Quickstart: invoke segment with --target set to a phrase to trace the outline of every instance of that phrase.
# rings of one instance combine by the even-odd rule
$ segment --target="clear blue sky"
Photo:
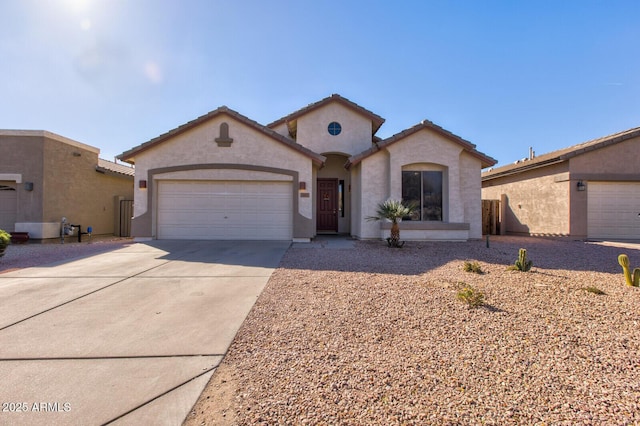
[[[471,142],[502,165],[526,156],[530,145],[541,154],[640,125],[640,1],[564,1],[469,1],[229,0],[0,0],[0,128],[46,130],[98,147],[106,160],[224,104],[264,125],[335,92],[387,119],[377,135],[386,138],[426,118]]]

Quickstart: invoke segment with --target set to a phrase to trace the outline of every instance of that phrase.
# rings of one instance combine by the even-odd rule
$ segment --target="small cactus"
[[[636,287],[640,286],[640,268],[635,268],[632,275],[630,271],[630,265],[628,257],[626,254],[620,254],[618,257],[618,261],[623,269],[624,274],[627,285]]]
[[[515,269],[516,269],[523,272],[528,272],[531,268],[533,264],[532,260],[527,260],[526,255],[526,249],[522,248],[519,251],[518,260],[516,260],[515,265]]]

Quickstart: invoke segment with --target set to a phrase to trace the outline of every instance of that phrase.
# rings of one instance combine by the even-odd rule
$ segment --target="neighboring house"
[[[578,239],[640,239],[640,127],[629,130],[542,155],[520,160],[512,164],[490,170],[482,174],[482,200],[500,200],[501,234],[514,234],[567,236]]]
[[[120,234],[119,200],[133,200],[133,168],[98,158],[98,149],[46,131],[16,130],[0,130],[0,228],[12,232],[28,232],[31,239],[60,238],[62,216],[66,217],[69,223],[82,225],[84,232],[90,225],[94,234]]]
[[[338,95],[333,95],[264,126],[224,106],[123,153],[117,157],[136,166],[135,205],[132,232],[135,237],[165,239],[262,239],[308,241],[319,233],[343,233],[361,239],[377,239],[388,236],[390,224],[366,221],[366,217],[374,215],[378,203],[390,198],[418,201],[423,207],[410,218],[405,218],[401,226],[403,239],[466,240],[481,237],[481,169],[494,165],[496,161],[476,150],[474,145],[426,120],[383,141],[375,135],[385,119]]]

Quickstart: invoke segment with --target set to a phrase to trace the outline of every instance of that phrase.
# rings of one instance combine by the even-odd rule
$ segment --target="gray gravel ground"
[[[106,251],[114,250],[132,242],[131,238],[105,237],[93,237],[90,242],[86,236],[81,244],[68,238],[64,244],[60,244],[59,239],[44,243],[34,243],[12,244],[8,246],[4,256],[0,258],[0,273],[23,268],[38,266],[54,262],[65,261],[80,257],[88,256]]]
[[[408,243],[403,249],[389,249],[384,242],[357,241],[354,249],[290,248],[241,328],[222,363],[185,422],[189,424],[342,425],[446,424],[537,425],[640,425],[640,289],[626,286],[616,256],[626,252],[633,266],[640,266],[640,245],[619,246],[535,238],[493,237],[489,249],[483,240],[466,243]],[[472,310],[455,297],[462,283],[468,284],[485,293],[485,306]],[[535,265],[529,273],[508,270],[523,246]],[[484,274],[463,272],[464,261],[478,261]],[[584,290],[592,285],[606,294],[600,295]]]

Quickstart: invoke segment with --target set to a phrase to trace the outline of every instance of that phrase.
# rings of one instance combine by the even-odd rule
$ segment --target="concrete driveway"
[[[0,274],[0,425],[11,424],[131,424],[180,425],[222,359],[238,330],[290,243],[275,242],[155,241],[148,243],[139,243],[91,257]]]

